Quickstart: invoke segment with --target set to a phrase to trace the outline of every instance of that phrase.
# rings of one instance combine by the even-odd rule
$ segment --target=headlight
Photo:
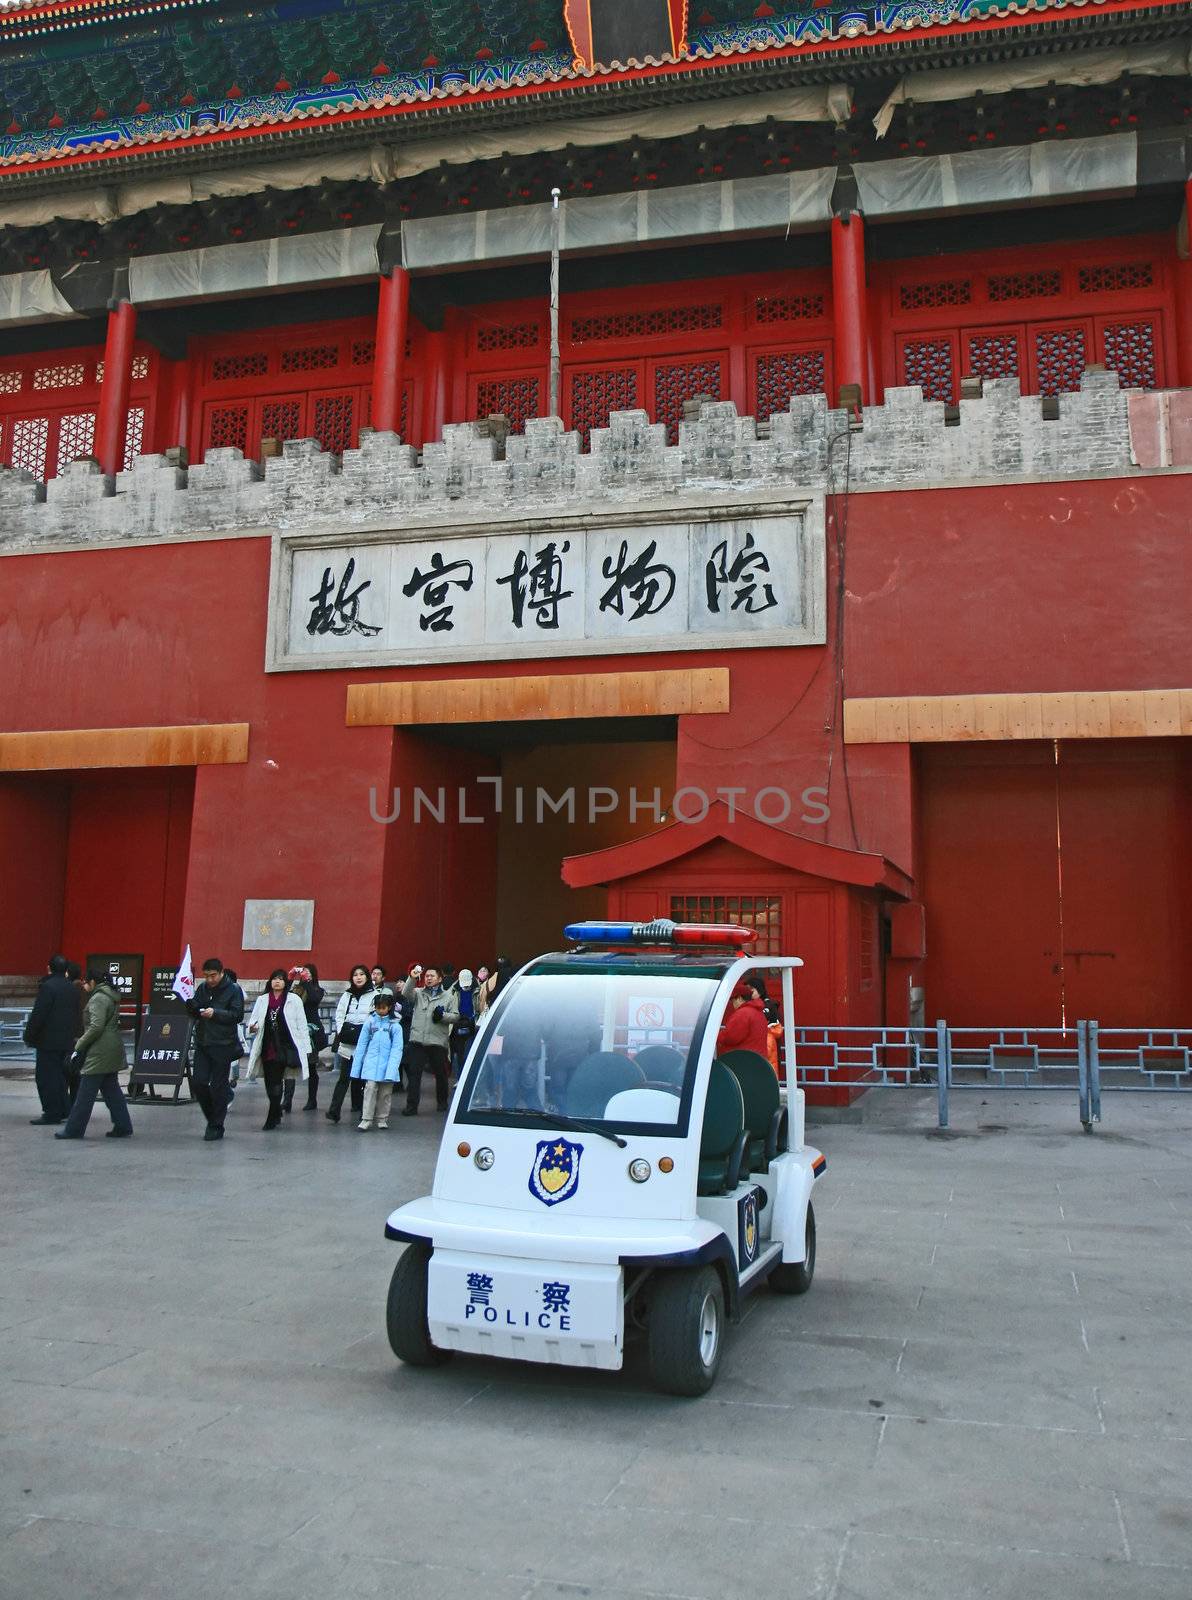
[[[628,1169],[629,1176],[634,1182],[643,1183],[648,1180],[651,1175],[652,1169],[650,1163],[643,1158],[638,1158],[630,1162]]]
[[[488,1171],[494,1164],[495,1158],[494,1151],[488,1147],[482,1147],[476,1151],[473,1159],[476,1166],[482,1171]]]

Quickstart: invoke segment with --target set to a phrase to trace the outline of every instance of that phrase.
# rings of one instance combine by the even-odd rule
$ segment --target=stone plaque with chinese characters
[[[485,660],[822,643],[825,637],[823,498],[765,504],[753,501],[681,512],[554,517],[528,521],[279,536],[274,547],[268,666],[272,669]]]
[[[242,946],[243,950],[263,950],[307,951],[312,948],[315,901],[311,900],[245,900]]]

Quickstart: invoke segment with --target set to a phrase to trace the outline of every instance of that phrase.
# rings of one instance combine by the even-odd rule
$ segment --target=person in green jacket
[[[85,1030],[77,1042],[71,1066],[80,1072],[78,1091],[64,1127],[54,1135],[58,1139],[83,1139],[97,1096],[102,1095],[114,1125],[106,1136],[118,1138],[131,1137],[133,1127],[118,1075],[127,1065],[123,1041],[119,1031],[119,1000],[103,966],[89,967],[83,986],[86,995]]]

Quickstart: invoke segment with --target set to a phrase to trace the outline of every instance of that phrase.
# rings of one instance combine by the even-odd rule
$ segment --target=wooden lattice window
[[[1081,267],[1078,272],[1078,285],[1081,293],[1097,293],[1154,287],[1154,268],[1150,262],[1126,262]]]
[[[236,448],[246,453],[249,419],[249,409],[247,405],[215,406],[209,411],[207,449]]]
[[[758,355],[756,369],[756,416],[760,421],[789,408],[791,398],[796,395],[825,393],[827,384],[826,369],[827,351],[822,348],[764,353]]]
[[[10,460],[12,467],[30,471],[36,479],[45,479],[49,429],[49,419],[45,417],[24,417],[13,420],[11,433]]]
[[[234,381],[267,375],[268,367],[268,354],[264,350],[229,354],[215,357],[211,365],[211,376],[213,381]]]
[[[353,395],[349,394],[315,396],[313,407],[313,437],[318,440],[322,449],[331,452],[340,453],[352,447],[355,403]]]
[[[723,311],[719,302],[700,305],[686,305],[595,314],[573,318],[571,325],[572,339],[577,343],[623,340],[720,329],[723,325]]]
[[[970,279],[952,279],[927,282],[904,284],[900,286],[899,295],[901,310],[921,310],[970,304],[972,299],[972,285]]]
[[[822,319],[826,313],[826,302],[824,294],[768,295],[758,296],[754,302],[754,321],[762,325],[804,320]]]
[[[721,362],[717,357],[680,362],[659,363],[654,370],[654,420],[666,424],[668,442],[673,445],[678,442],[679,428],[684,402],[704,394],[717,401],[721,395]]]
[[[538,322],[522,322],[508,325],[483,324],[476,329],[476,347],[478,351],[487,352],[535,347],[540,343],[541,331]]]
[[[1087,358],[1085,330],[1081,325],[1036,330],[1034,335],[1037,388],[1040,394],[1050,396],[1079,389]]]
[[[62,415],[59,423],[58,444],[58,469],[60,473],[71,461],[90,457],[93,453],[96,414],[91,412]]]
[[[260,439],[275,439],[281,441],[299,438],[302,427],[302,402],[297,399],[267,401],[261,406],[260,429]]]
[[[580,433],[584,449],[588,447],[592,429],[607,428],[611,411],[635,409],[638,405],[638,372],[635,366],[619,368],[580,369],[571,373],[571,427]]]
[[[281,358],[281,372],[292,373],[333,369],[339,365],[339,348],[337,344],[323,344],[283,350]]]
[[[1060,295],[1062,287],[1062,275],[1060,269],[1039,270],[990,275],[987,280],[989,299],[996,303],[1028,299],[1056,297]]]
[[[375,361],[375,339],[359,339],[353,341],[351,345],[350,359],[353,366],[372,366]]]
[[[968,340],[968,355],[966,370],[969,375],[989,380],[1018,376],[1020,371],[1018,335],[1013,332],[985,332],[971,335]]]
[[[757,937],[749,946],[749,955],[765,956],[782,954],[782,898],[780,894],[750,896],[692,895],[675,895],[671,897],[670,917],[676,922],[702,924],[728,924],[755,930]]]
[[[511,432],[522,433],[527,420],[540,415],[540,379],[536,376],[517,377],[481,379],[477,387],[476,410],[480,418],[498,414],[509,418]]]
[[[0,394],[15,394],[21,391],[23,384],[23,374],[21,370],[18,369],[0,372]]]
[[[1106,325],[1103,335],[1106,366],[1117,373],[1121,387],[1151,389],[1157,387],[1156,357],[1153,325],[1148,321]]]
[[[130,471],[134,461],[141,453],[144,439],[145,411],[143,407],[135,406],[130,408],[127,414],[127,424],[122,465],[123,470]]]
[[[82,386],[85,381],[85,365],[81,361],[64,364],[41,366],[34,369],[32,388],[39,391]]]
[[[954,390],[953,347],[950,337],[935,338],[908,338],[903,345],[904,383],[908,386],[918,385],[922,389],[924,400],[951,402]]]

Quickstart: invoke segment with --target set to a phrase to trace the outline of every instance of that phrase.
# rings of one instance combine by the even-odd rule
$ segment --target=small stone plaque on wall
[[[311,900],[245,900],[242,945],[243,950],[263,950],[308,951],[312,948],[315,901]]]

